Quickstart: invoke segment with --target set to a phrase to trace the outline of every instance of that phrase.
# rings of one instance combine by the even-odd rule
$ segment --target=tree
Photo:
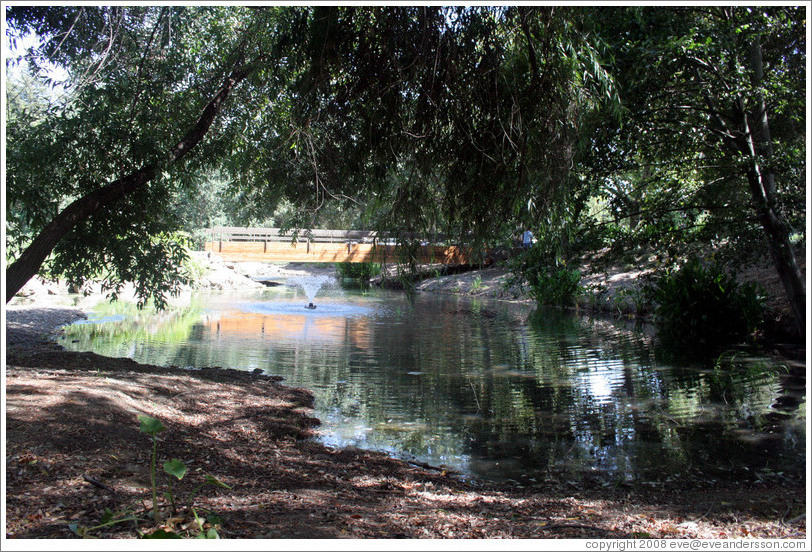
[[[201,143],[235,89],[248,78],[263,79],[278,42],[286,40],[297,17],[286,10],[131,8],[12,7],[6,12],[11,27],[19,32],[34,31],[45,39],[42,46],[27,56],[35,68],[40,57],[65,66],[71,72],[72,102],[50,109],[36,132],[20,130],[8,149],[8,208],[27,212],[34,239],[6,270],[7,301],[35,274],[53,251],[53,266],[76,281],[99,271],[115,284],[135,279],[142,299],[154,293],[159,305],[178,280],[177,264],[184,254],[178,245],[154,240],[169,229],[163,203],[171,183],[167,171],[193,171],[205,166],[210,157],[187,158],[187,154]],[[40,186],[44,203],[27,202],[27,190]],[[251,31],[277,23],[274,35]],[[24,230],[20,225],[9,232]]]
[[[612,71],[621,86],[625,115],[623,126],[606,125],[596,137],[593,159],[609,184],[624,179],[632,184],[620,193],[604,188],[623,217],[636,216],[643,221],[639,228],[649,236],[659,225],[661,232],[704,241],[712,238],[746,242],[750,249],[756,229],[769,250],[793,310],[799,335],[805,333],[805,285],[796,261],[790,234],[803,232],[805,225],[804,196],[805,138],[803,127],[805,88],[804,9],[792,7],[711,7],[663,9],[656,8],[608,9],[592,21],[593,30],[613,45],[615,56]]]
[[[67,109],[49,111],[40,132],[21,132],[9,158],[9,205],[31,211],[31,243],[7,269],[7,302],[53,251],[53,268],[77,280],[104,266],[113,282],[136,278],[142,297],[154,291],[159,300],[178,275],[170,269],[182,255],[181,248],[155,236],[169,236],[174,223],[165,206],[171,190],[204,169],[218,167],[230,176],[234,193],[269,213],[284,199],[303,207],[295,224],[313,225],[327,200],[373,212],[379,225],[402,231],[442,229],[478,244],[521,221],[537,220],[545,209],[564,196],[572,147],[581,117],[611,94],[611,85],[588,40],[567,21],[566,12],[550,8],[353,8],[277,9],[225,8],[41,8],[13,7],[6,13],[13,30],[34,30],[45,42],[32,54],[69,68],[74,98]],[[28,204],[24,191],[43,181],[48,189],[46,205]],[[45,162],[37,165],[24,158],[24,151],[44,155]]]

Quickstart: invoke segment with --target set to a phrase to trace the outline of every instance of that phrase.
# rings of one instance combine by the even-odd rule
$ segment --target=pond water
[[[196,295],[188,305],[157,313],[122,304],[101,304],[92,319],[67,327],[62,346],[159,365],[189,367],[220,366],[284,376],[286,385],[308,388],[315,396],[315,414],[322,422],[317,439],[332,447],[354,446],[450,468],[477,479],[535,484],[553,478],[573,481],[597,479],[605,484],[629,481],[658,481],[701,474],[713,478],[803,473],[805,466],[805,380],[791,377],[788,362],[735,351],[701,362],[662,360],[650,335],[603,320],[590,320],[556,311],[538,311],[527,305],[450,296],[417,295],[412,303],[403,294],[378,290],[352,291],[334,287],[318,292],[315,309],[304,309],[309,299],[299,287],[282,286],[248,294]]]

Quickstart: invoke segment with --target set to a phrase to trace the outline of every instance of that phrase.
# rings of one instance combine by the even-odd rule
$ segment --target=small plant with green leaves
[[[633,291],[629,288],[620,287],[612,296],[613,310],[617,316],[622,316],[637,311],[637,304],[633,296]]]
[[[140,425],[139,430],[144,433],[149,434],[152,438],[152,451],[149,474],[152,493],[152,498],[153,518],[156,525],[160,523],[160,512],[157,499],[157,482],[156,473],[157,447],[158,441],[157,434],[165,430],[165,426],[158,420],[149,416],[139,414],[138,418]]]
[[[179,482],[185,477],[188,471],[186,464],[177,458],[171,458],[162,464],[163,472],[166,476],[167,491],[163,493],[163,498],[168,501],[171,509],[171,516],[165,519],[162,515],[158,499],[158,434],[166,430],[162,422],[150,416],[138,415],[140,431],[150,436],[152,441],[152,449],[150,457],[149,472],[152,500],[152,522],[158,528],[151,532],[141,531],[138,527],[144,523],[149,523],[148,519],[137,515],[129,507],[117,512],[106,507],[97,525],[90,527],[80,526],[76,523],[69,524],[69,528],[78,536],[85,538],[93,538],[93,533],[120,523],[132,522],[142,538],[149,539],[180,538],[193,536],[200,539],[220,538],[216,528],[223,521],[217,516],[209,513],[203,518],[193,506],[195,497],[204,486],[213,486],[229,489],[230,487],[215,477],[205,473],[204,480],[195,487],[189,495],[187,501],[188,515],[179,515],[172,484],[173,478]],[[177,526],[181,531],[173,530]]]
[[[475,294],[473,293],[478,293],[483,288],[482,279],[480,275],[478,275],[471,281],[470,293]]]
[[[583,287],[583,290],[586,301],[584,303],[587,308],[592,311],[603,311],[607,302],[608,290],[604,284],[600,283],[590,284]]]
[[[138,415],[140,425],[139,430],[151,436],[153,444],[150,465],[150,480],[152,489],[153,509],[153,519],[156,525],[160,524],[161,516],[157,498],[157,475],[156,471],[158,434],[167,428],[157,419],[146,415]],[[188,500],[188,505],[197,526],[197,538],[218,538],[216,530],[212,527],[205,532],[203,525],[205,520],[199,516],[192,504],[195,496],[204,486],[215,486],[228,489],[230,487],[213,476],[206,474],[203,482],[198,485],[190,494]],[[187,465],[177,458],[172,458],[162,464],[164,474],[170,476],[167,480],[167,492],[163,495],[169,501],[173,515],[178,515],[171,481],[172,476],[181,482],[187,472]],[[162,533],[157,536],[153,533],[149,538],[174,538],[170,536],[164,537]]]

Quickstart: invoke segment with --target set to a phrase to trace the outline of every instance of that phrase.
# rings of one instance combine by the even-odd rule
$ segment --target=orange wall
[[[293,244],[286,242],[217,242],[205,243],[205,251],[219,254],[224,260],[234,262],[321,262],[325,263],[342,262],[372,262],[397,261],[395,246],[376,246],[369,244],[316,243],[306,244]],[[467,260],[466,252],[455,246],[423,246],[420,251],[419,263],[464,264]]]

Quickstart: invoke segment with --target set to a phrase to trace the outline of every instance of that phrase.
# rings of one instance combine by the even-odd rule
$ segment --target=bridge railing
[[[295,235],[293,230],[284,231],[279,228],[262,228],[217,226],[209,229],[209,236],[207,241],[216,242],[292,242],[296,236],[296,242],[325,243],[379,243],[384,244],[393,243],[394,237],[373,231],[317,229],[309,230],[301,230]],[[439,234],[431,237],[430,241],[435,244],[445,240],[445,236]],[[424,238],[406,233],[405,237],[412,239],[416,237],[421,240]]]
[[[420,247],[403,252],[393,236],[385,236],[373,231],[343,230],[301,230],[297,233],[283,232],[278,228],[212,227],[204,247],[205,251],[218,254],[225,260],[236,262],[309,262],[325,263],[346,262],[373,262],[386,263],[404,253],[421,263],[466,264],[470,253],[467,247],[442,243],[436,234],[433,239],[415,236],[404,236],[408,239],[419,240]]]

